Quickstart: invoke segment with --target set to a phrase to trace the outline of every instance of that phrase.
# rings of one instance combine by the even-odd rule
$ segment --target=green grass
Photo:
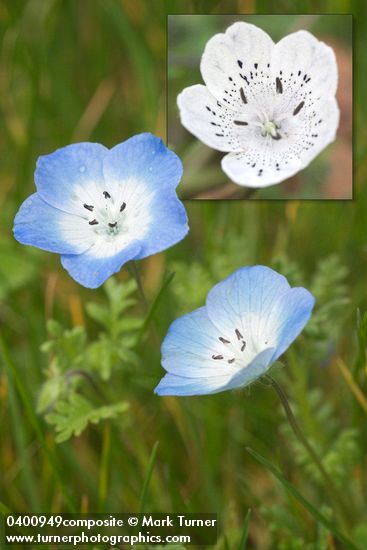
[[[0,182],[0,320],[3,346],[0,356],[0,511],[33,512],[101,511],[110,512],[217,512],[220,522],[218,549],[334,550],[343,536],[362,550],[367,547],[366,479],[367,441],[366,413],[354,390],[367,397],[366,355],[367,323],[357,321],[367,310],[367,144],[366,63],[367,33],[365,3],[338,1],[290,2],[251,1],[69,0],[8,0],[0,3],[1,54],[0,91]],[[355,186],[356,201],[186,201],[191,231],[186,239],[168,251],[138,263],[149,306],[148,314],[133,289],[134,304],[115,319],[127,322],[116,343],[113,326],[108,333],[86,304],[108,307],[105,290],[85,290],[68,277],[57,256],[17,244],[12,237],[12,220],[21,202],[34,191],[33,174],[37,157],[74,141],[89,140],[111,146],[138,132],[150,131],[165,138],[166,120],[165,73],[166,13],[250,13],[266,13],[349,13],[353,11],[356,27],[354,40]],[[241,265],[266,264],[284,273],[292,283],[310,288],[318,299],[312,322],[283,358],[285,367],[273,374],[286,390],[299,423],[348,506],[348,518],[343,524],[318,472],[290,431],[276,394],[266,385],[258,382],[248,390],[194,398],[159,398],[152,393],[162,374],[159,345],[171,321],[203,303],[208,289]],[[53,428],[36,409],[43,383],[54,376],[55,358],[65,360],[65,372],[69,367],[66,353],[39,349],[49,337],[46,324],[48,319],[55,319],[66,329],[85,327],[88,345],[94,343],[104,329],[112,346],[118,347],[109,379],[91,365],[88,376],[68,378],[70,391],[76,389],[97,408],[127,401],[130,408],[122,415],[89,425],[82,435],[57,445]],[[207,184],[226,184],[221,173],[210,165],[214,159],[194,143],[183,154],[188,173]],[[86,348],[69,340],[71,361]],[[293,497],[269,474],[268,469],[293,490]],[[114,278],[127,288],[128,269]],[[341,360],[352,374],[352,384],[338,366]],[[140,345],[130,344],[125,332],[132,330]],[[335,25],[335,37],[342,41],[344,29]],[[257,453],[250,457],[247,446]]]

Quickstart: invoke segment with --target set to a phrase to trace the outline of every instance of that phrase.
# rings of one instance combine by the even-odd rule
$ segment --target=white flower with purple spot
[[[182,177],[182,165],[180,159],[163,144],[162,140],[146,132],[133,137],[109,150],[102,145],[94,143],[82,143],[70,145],[38,159],[35,175],[37,192],[25,200],[14,219],[14,235],[19,242],[60,254],[62,264],[73,278],[85,287],[94,288],[99,286],[129,260],[141,259],[168,248],[184,238],[188,231],[186,210],[174,191]]]
[[[207,42],[201,61],[201,74],[206,85],[195,85],[184,89],[177,99],[182,123],[185,128],[209,147],[228,153],[222,160],[222,168],[229,178],[238,184],[250,187],[264,187],[281,182],[303,169],[329,144],[334,140],[339,121],[339,111],[335,97],[337,86],[337,66],[334,51],[307,31],[299,31],[287,36],[275,44],[266,32],[251,24],[238,22],[229,27],[224,34],[216,34]]]
[[[261,266],[240,268],[226,279],[212,288],[207,297],[205,306],[179,318],[172,323],[162,345],[162,364],[167,372],[155,390],[158,395],[197,395],[217,393],[234,388],[246,386],[266,373],[271,366],[286,350],[299,334],[309,320],[315,299],[309,291],[301,287],[291,288],[285,277],[267,267]]]

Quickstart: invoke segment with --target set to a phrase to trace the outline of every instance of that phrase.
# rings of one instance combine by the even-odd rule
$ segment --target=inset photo
[[[180,188],[181,199],[266,199],[353,200],[353,103],[352,96],[353,16],[348,14],[308,15],[168,15],[168,22],[167,129],[169,146],[182,158],[185,173]]]

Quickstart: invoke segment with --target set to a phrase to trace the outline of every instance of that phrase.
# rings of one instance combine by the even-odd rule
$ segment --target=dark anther
[[[90,211],[93,211],[94,207],[95,206],[91,205],[84,204],[84,206],[83,204],[84,208]]]
[[[234,124],[241,126],[245,126],[249,124],[248,123],[244,121],[242,121],[234,120]]]
[[[275,136],[271,135],[272,139],[277,140],[283,139],[282,138],[281,136],[278,132]]]
[[[221,355],[212,355],[212,359],[217,360],[222,360],[223,358],[223,356]]]
[[[108,223],[108,226],[112,228],[116,227],[117,223],[118,222],[113,222],[115,223]]]
[[[230,342],[230,341],[222,337],[219,337],[219,339],[222,343],[227,344],[231,343]]]
[[[278,76],[276,79],[276,92],[280,94],[284,93],[283,92],[283,88],[281,80],[280,80]]]
[[[240,95],[242,100],[244,104],[247,104],[247,99],[244,92],[243,88],[241,86],[240,91]]]
[[[89,225],[97,225],[99,222],[95,219],[91,221],[90,220]]]
[[[238,65],[241,69],[243,65],[242,61],[238,60],[237,61]]]
[[[303,107],[305,103],[303,100],[295,109],[293,112],[293,116],[297,115]]]
[[[104,191],[103,194],[106,199],[109,198],[111,198],[110,194],[106,191]]]
[[[236,337],[237,335],[238,340],[242,340],[243,338],[243,337],[239,330],[236,327],[235,331]]]
[[[254,66],[256,70],[258,67],[258,63],[255,63]]]
[[[124,201],[120,207],[120,212],[121,212],[126,208],[126,204]]]
[[[246,346],[246,342],[244,341],[242,341],[241,352],[243,352],[245,350]]]
[[[236,358],[231,358],[233,359],[229,359],[228,362],[230,364],[234,363],[235,359]]]

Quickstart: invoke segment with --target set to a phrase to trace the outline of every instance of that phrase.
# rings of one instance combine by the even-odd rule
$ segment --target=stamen
[[[240,95],[242,100],[244,104],[247,104],[247,99],[244,92],[243,88],[241,86],[240,91]]]
[[[104,194],[105,199],[110,198],[111,198],[110,194],[106,191],[103,191],[103,196]]]
[[[276,92],[282,94],[283,92],[283,88],[281,80],[280,81],[279,77],[276,77]]]
[[[234,124],[241,126],[245,126],[249,124],[248,123],[244,121],[242,121],[234,120],[234,122],[233,120]]]
[[[99,222],[95,219],[91,221],[90,220],[89,225],[97,225]]]
[[[271,135],[272,139],[277,140],[283,139],[282,138],[282,136],[277,132],[275,136],[273,135]]]
[[[212,359],[217,360],[222,360],[224,358],[223,355],[212,355]]]
[[[239,330],[236,327],[235,331],[236,337],[237,335],[238,340],[242,340],[243,338],[243,337]]]
[[[222,343],[227,344],[231,343],[230,342],[230,341],[222,337],[219,337],[219,339]]]
[[[246,342],[244,341],[242,341],[241,352],[243,352],[245,350],[246,346]]]
[[[235,360],[235,358],[233,358],[227,361],[229,362],[227,363],[232,364]]]
[[[297,115],[303,107],[305,102],[303,100],[295,109],[293,112],[293,116]]]
[[[124,201],[120,207],[120,212],[121,212],[126,208],[126,204]]]
[[[95,206],[91,205],[84,204],[84,206],[83,204],[84,208],[90,211],[93,211],[94,207]]]
[[[115,227],[116,227],[117,223],[118,222],[113,222],[115,223],[108,223],[108,226],[112,228]]]

